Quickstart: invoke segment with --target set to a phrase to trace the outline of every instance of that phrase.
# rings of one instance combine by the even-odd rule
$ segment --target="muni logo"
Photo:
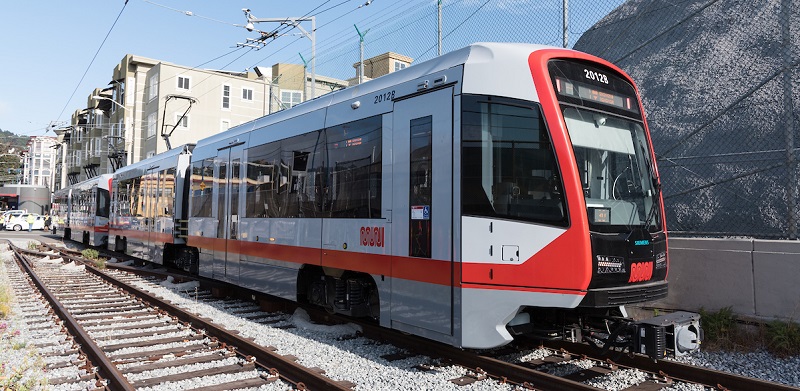
[[[631,264],[631,272],[630,277],[628,283],[636,282],[647,281],[651,279],[653,272],[653,262],[640,262]]]
[[[360,227],[360,243],[362,246],[377,247],[384,247],[384,241],[385,227]]]

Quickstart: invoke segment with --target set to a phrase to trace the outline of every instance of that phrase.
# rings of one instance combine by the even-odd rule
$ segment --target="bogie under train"
[[[626,348],[658,358],[696,350],[701,333],[697,314],[682,313],[636,323],[625,316],[622,306],[666,297],[668,256],[661,188],[641,102],[632,80],[614,65],[595,57],[570,50],[523,44],[479,43],[357,86],[325,95],[296,107],[240,125],[222,133],[118,170],[111,186],[110,247],[258,291],[322,306],[334,312],[374,318],[384,326],[465,348],[490,348],[509,343],[515,334],[588,341],[607,348]]]

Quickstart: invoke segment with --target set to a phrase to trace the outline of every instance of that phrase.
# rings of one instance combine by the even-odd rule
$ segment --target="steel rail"
[[[290,358],[286,358],[250,340],[232,333],[223,327],[215,324],[208,319],[197,316],[174,305],[169,302],[153,296],[135,287],[106,274],[80,258],[71,256],[65,256],[76,261],[83,262],[87,270],[114,285],[145,301],[152,306],[161,308],[179,320],[190,324],[196,328],[206,330],[210,336],[216,337],[220,342],[233,346],[242,354],[254,357],[260,364],[277,370],[282,379],[297,386],[301,389],[318,390],[351,391],[354,385],[347,381],[337,381],[320,374],[311,369],[296,363]]]
[[[136,390],[134,388],[94,341],[89,335],[78,323],[45,285],[36,273],[30,266],[25,258],[21,254],[21,249],[8,242],[14,252],[16,261],[21,268],[26,271],[36,286],[49,302],[55,314],[64,321],[64,324],[79,344],[86,355],[98,368],[100,375],[109,382],[108,387],[114,390]],[[47,256],[51,254],[39,253],[43,256]],[[29,251],[33,254],[38,252]]]
[[[624,355],[615,358],[613,362],[620,365],[655,373],[661,373],[669,378],[707,385],[718,389],[752,391],[799,391],[800,388],[787,385],[710,369],[667,360],[655,361],[642,355],[636,354],[632,356]],[[564,349],[575,355],[585,355],[597,359],[597,351],[586,345],[555,341],[547,341],[544,346],[557,349]]]
[[[455,364],[485,371],[491,376],[518,383],[524,386],[533,386],[536,390],[549,391],[598,391],[599,388],[522,366],[485,356],[419,337],[402,333],[376,325],[347,318],[347,321],[358,324],[366,337],[385,341],[420,354],[445,359]],[[343,319],[324,312],[305,308],[313,316],[318,319]]]

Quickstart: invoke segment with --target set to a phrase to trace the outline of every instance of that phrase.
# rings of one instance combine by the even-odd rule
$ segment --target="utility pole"
[[[298,53],[304,65],[303,84],[303,101],[307,100],[308,93],[307,84],[307,75],[308,61],[303,57],[301,53]]]
[[[359,43],[360,48],[359,79],[359,84],[363,83],[364,71],[364,39],[365,35],[369,32],[369,28],[362,34],[355,24],[353,24],[360,38]]]
[[[253,31],[254,29],[253,23],[273,22],[296,27],[300,30],[305,37],[311,40],[312,49],[311,62],[312,81],[311,98],[315,98],[316,80],[316,74],[315,69],[316,57],[315,53],[316,49],[316,27],[315,16],[305,17],[266,18],[255,18],[250,12],[250,10],[245,8],[243,11],[247,18],[248,22],[245,28],[249,31]],[[300,23],[306,21],[311,21],[311,28],[310,32],[303,28],[302,24]]]
[[[442,0],[438,0],[437,4],[438,26],[438,56],[442,56]]]
[[[563,0],[563,11],[562,15],[563,17],[562,21],[563,31],[562,29],[563,37],[563,47],[567,49],[569,42],[568,19],[568,0]]]

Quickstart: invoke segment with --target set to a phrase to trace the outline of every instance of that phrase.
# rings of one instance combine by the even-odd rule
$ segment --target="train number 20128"
[[[380,103],[384,101],[390,101],[394,99],[395,95],[395,90],[392,90],[375,96],[374,104]]]

